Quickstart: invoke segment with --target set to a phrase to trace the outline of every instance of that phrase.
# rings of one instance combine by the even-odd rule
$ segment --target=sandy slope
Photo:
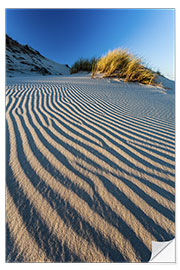
[[[91,79],[89,75],[78,75],[62,77],[8,78],[6,94],[7,110],[6,116],[7,124],[6,134],[7,138],[7,189],[6,202],[7,236],[7,261],[43,262],[47,261],[56,262],[130,262],[147,261],[151,258],[151,240],[168,241],[174,237],[174,168],[175,164],[174,103],[174,90],[168,90],[129,83],[118,82],[106,79]]]
[[[39,53],[39,52],[32,48],[27,45],[23,45],[14,40],[7,35],[6,36],[6,76],[8,77],[31,76],[33,73],[33,76],[38,75],[36,76],[43,75],[70,75],[69,68],[67,65],[60,64],[53,61],[45,57]]]

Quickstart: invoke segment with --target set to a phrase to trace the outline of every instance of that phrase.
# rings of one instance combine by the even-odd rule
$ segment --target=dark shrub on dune
[[[81,58],[74,63],[71,68],[70,71],[71,74],[76,73],[82,71],[91,72],[93,68],[97,61],[98,60],[94,57],[90,59],[90,60],[86,58],[87,59]]]

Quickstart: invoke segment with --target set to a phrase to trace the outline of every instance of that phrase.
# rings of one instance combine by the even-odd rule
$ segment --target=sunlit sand
[[[151,256],[152,241],[167,241],[174,238],[175,230],[174,222],[175,180],[175,137],[174,114],[174,89],[167,89],[107,79],[93,79],[87,74],[63,76],[41,76],[31,77],[7,78],[6,97],[6,114],[7,126],[6,130],[7,144],[6,150],[7,166],[6,211],[7,233],[7,261],[12,262],[140,262],[147,262]]]

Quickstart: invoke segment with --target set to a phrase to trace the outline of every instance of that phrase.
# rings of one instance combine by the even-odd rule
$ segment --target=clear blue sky
[[[131,52],[141,57],[147,65],[155,70],[159,70],[164,75],[174,79],[175,45],[175,13],[174,9],[6,9],[6,33],[14,39],[23,44],[27,44],[38,51],[43,55],[59,63],[71,65],[81,57],[98,57],[116,48],[127,48]]]

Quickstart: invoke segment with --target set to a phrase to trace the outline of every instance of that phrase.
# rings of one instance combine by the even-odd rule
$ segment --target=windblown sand
[[[158,88],[130,83],[118,82],[106,79],[91,79],[89,75],[76,76],[11,78],[7,80],[6,95],[7,108],[6,117],[7,122],[6,133],[6,156],[7,160],[6,175],[7,180],[6,197],[6,219],[7,223],[6,238],[6,254],[8,262],[145,262],[150,259],[152,241],[167,241],[173,239],[175,231],[174,221],[175,171],[174,90],[165,90]]]

